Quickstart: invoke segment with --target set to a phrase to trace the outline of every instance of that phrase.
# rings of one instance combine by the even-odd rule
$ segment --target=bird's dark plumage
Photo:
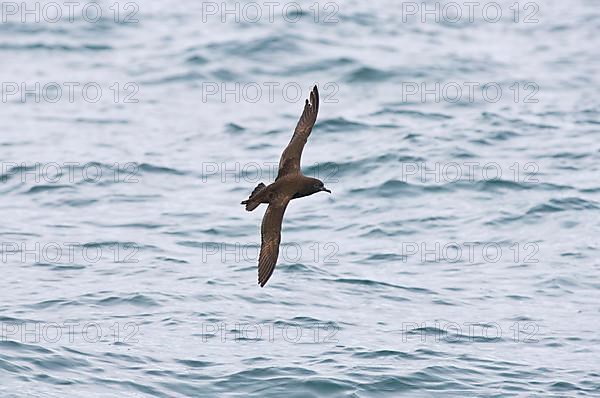
[[[308,138],[316,121],[319,107],[319,94],[316,85],[310,94],[310,101],[306,100],[303,112],[297,125],[291,140],[282,154],[279,164],[279,170],[277,178],[278,179],[285,175],[292,174],[298,174],[301,172],[300,167],[301,155]]]
[[[286,199],[279,203],[275,203],[269,204],[262,221],[261,232],[261,248],[259,257],[258,282],[262,288],[264,287],[274,270],[278,258],[281,235],[281,229],[283,216],[290,199]]]
[[[329,192],[320,180],[304,176],[301,171],[300,162],[303,149],[316,121],[319,107],[319,95],[316,85],[310,93],[310,102],[306,100],[303,112],[297,125],[291,140],[282,154],[279,164],[278,174],[275,182],[267,186],[261,183],[256,187],[248,199],[242,202],[248,211],[252,211],[262,203],[269,203],[268,207],[263,218],[261,229],[261,247],[258,268],[258,283],[263,288],[273,273],[278,258],[281,235],[282,222],[284,213],[290,200],[310,195],[323,191]]]

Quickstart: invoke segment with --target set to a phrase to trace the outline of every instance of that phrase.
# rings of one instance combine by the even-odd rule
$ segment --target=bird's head
[[[329,189],[325,188],[324,184],[321,180],[315,179],[311,179],[311,192],[314,193],[320,192],[322,191],[330,193],[332,192]]]

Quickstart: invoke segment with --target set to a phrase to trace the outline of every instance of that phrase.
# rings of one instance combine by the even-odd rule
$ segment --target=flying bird
[[[263,288],[273,273],[278,258],[281,235],[282,220],[287,206],[290,200],[308,196],[321,191],[331,193],[331,191],[324,187],[324,183],[318,179],[308,177],[302,174],[300,166],[302,151],[316,121],[319,105],[319,94],[316,84],[310,94],[310,101],[306,100],[303,112],[288,145],[283,152],[279,162],[278,173],[275,182],[267,186],[261,182],[254,190],[247,200],[241,202],[245,207],[247,211],[253,211],[262,203],[268,204],[261,226],[261,248],[258,263],[258,284]]]

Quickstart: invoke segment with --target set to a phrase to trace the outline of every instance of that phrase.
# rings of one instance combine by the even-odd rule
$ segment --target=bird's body
[[[266,203],[264,204],[274,203],[287,200],[291,195],[291,199],[295,199],[311,195],[316,192],[306,188],[311,187],[318,183],[319,180],[313,178],[307,177],[302,174],[295,174],[293,175],[287,175],[279,179],[267,186],[258,186],[258,190],[252,198],[252,202],[255,204]]]
[[[275,182],[267,186],[261,183],[256,187],[248,199],[242,202],[248,211],[252,211],[262,203],[269,205],[263,218],[261,229],[261,249],[259,259],[259,269],[258,282],[262,288],[265,285],[272,274],[277,261],[281,236],[281,227],[284,213],[288,204],[291,200],[311,195],[322,191],[329,192],[320,180],[304,176],[300,168],[300,162],[302,151],[314,124],[318,113],[319,99],[317,87],[315,86],[310,95],[311,101],[306,101],[303,113],[295,130],[293,137],[281,156],[278,175]]]

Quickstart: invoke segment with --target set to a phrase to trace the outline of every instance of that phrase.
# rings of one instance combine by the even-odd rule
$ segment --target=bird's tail
[[[259,206],[261,202],[260,200],[256,200],[257,195],[265,188],[265,184],[261,182],[261,183],[258,184],[249,197],[248,200],[243,201],[240,203],[246,205],[246,210],[248,211],[252,211]]]

